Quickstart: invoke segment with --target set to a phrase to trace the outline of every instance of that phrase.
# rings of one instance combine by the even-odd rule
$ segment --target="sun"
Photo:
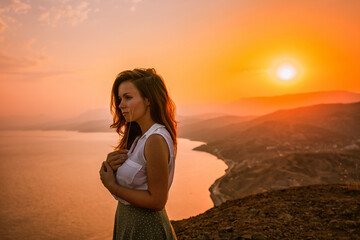
[[[285,80],[290,80],[294,78],[296,76],[297,72],[296,67],[292,64],[288,63],[284,63],[276,69],[276,74],[280,79]]]
[[[302,64],[297,60],[293,58],[287,57],[279,57],[271,63],[269,67],[268,72],[270,79],[279,85],[285,85],[283,86],[295,84],[297,82],[301,79],[304,71],[303,70]]]

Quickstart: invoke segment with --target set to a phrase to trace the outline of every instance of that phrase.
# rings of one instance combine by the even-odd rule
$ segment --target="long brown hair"
[[[152,120],[157,123],[164,125],[170,134],[174,144],[175,152],[177,147],[177,123],[175,119],[175,105],[168,93],[166,86],[162,77],[156,73],[155,69],[151,68],[147,69],[137,68],[136,69],[123,71],[117,75],[113,85],[111,93],[110,110],[113,117],[113,122],[110,126],[110,128],[115,128],[117,133],[121,136],[118,146],[114,147],[116,151],[122,148],[129,148],[137,136],[142,135],[140,126],[135,122],[127,123],[119,107],[120,102],[118,94],[118,89],[121,83],[127,81],[132,82],[139,91],[142,97],[148,99],[150,104],[150,112]]]

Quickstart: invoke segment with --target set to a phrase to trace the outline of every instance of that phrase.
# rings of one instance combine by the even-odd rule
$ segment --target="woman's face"
[[[149,101],[146,99],[142,98],[142,97],[139,91],[132,82],[127,81],[120,83],[118,90],[118,94],[120,102],[119,107],[121,111],[122,114],[127,122],[136,121],[138,121],[137,122],[147,114],[151,114],[149,112]]]

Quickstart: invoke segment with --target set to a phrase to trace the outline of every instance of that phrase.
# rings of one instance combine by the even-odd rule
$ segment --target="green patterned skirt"
[[[173,240],[177,238],[166,213],[165,209],[160,211],[156,211],[144,208],[136,207],[132,205],[126,205],[118,201],[118,204],[115,216],[114,230],[113,233],[113,240],[152,240],[162,240],[160,239]]]

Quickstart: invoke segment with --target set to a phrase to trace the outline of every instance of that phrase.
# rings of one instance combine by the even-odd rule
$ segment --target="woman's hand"
[[[125,162],[128,157],[127,154],[128,150],[126,149],[120,149],[120,150],[109,153],[107,156],[106,162],[109,163],[110,166],[113,171],[117,171],[118,168]]]
[[[105,186],[108,190],[111,185],[112,184],[116,184],[116,182],[115,178],[114,173],[109,164],[105,161],[102,164],[101,168],[99,172],[100,174],[100,178],[104,186]]]

